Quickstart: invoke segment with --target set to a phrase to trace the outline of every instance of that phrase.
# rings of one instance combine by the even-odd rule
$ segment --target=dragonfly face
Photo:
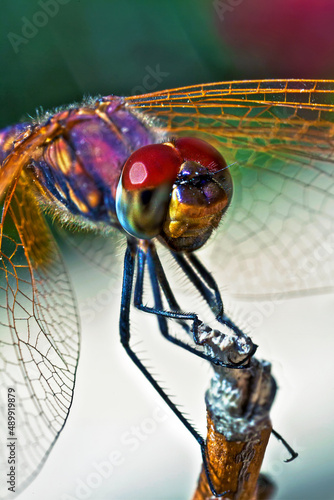
[[[217,226],[232,197],[232,180],[223,157],[209,144],[199,139],[183,137],[171,143],[158,144],[141,148],[132,154],[125,164],[123,168],[116,195],[116,213],[124,229],[136,238],[149,239],[158,236],[171,249],[177,251],[192,251],[203,245]]]
[[[63,426],[71,403],[79,350],[78,323],[75,302],[61,256],[43,214],[43,210],[78,229],[86,227],[107,232],[118,228],[134,235],[128,239],[157,237],[176,253],[180,252],[179,265],[188,273],[182,252],[199,248],[207,239],[230,203],[219,237],[211,245],[212,253],[225,281],[235,295],[252,295],[322,291],[333,287],[334,139],[334,82],[294,80],[219,83],[178,89],[122,99],[110,97],[59,112],[38,123],[17,125],[0,132],[2,218],[0,235],[1,255],[1,308],[0,369],[1,407],[7,399],[7,388],[14,387],[18,394],[18,419],[21,423],[21,485],[27,484],[44,462]],[[140,148],[163,144],[172,159],[168,171],[162,180],[155,169],[148,184],[144,179],[146,170],[131,171]],[[150,259],[173,310],[178,310],[151,247]],[[127,253],[128,283],[133,279],[133,254]],[[305,270],[309,258],[316,259],[316,271]],[[153,206],[142,219],[141,211]],[[208,157],[215,158],[214,165],[206,162]],[[123,330],[122,344],[127,343],[126,334]],[[3,499],[8,492],[4,488],[0,494]],[[131,286],[124,294],[131,298]],[[1,471],[6,459],[1,456]],[[40,434],[36,440],[36,426]]]

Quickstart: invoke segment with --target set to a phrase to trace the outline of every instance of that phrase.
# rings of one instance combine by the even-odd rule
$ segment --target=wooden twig
[[[225,500],[265,500],[270,498],[274,489],[273,485],[262,477],[259,481],[260,469],[272,428],[269,416],[269,411],[276,392],[276,384],[270,373],[270,363],[252,358],[247,369],[231,369],[213,365],[214,372],[209,389],[206,394],[207,418],[207,462],[211,481],[217,493],[227,492],[221,498]],[[237,335],[233,332],[224,333],[206,328],[202,336],[207,352],[224,362],[231,360],[238,362],[245,358],[252,348],[251,340],[242,334]],[[216,498],[212,494],[203,465],[193,500],[212,500]]]
[[[243,441],[228,441],[223,434],[217,432],[210,413],[208,411],[207,419],[208,427],[207,442],[208,462],[210,470],[211,479],[217,492],[229,491],[228,495],[224,496],[223,499],[240,500],[257,500],[257,482],[262,462],[266,447],[271,431],[270,421],[263,429],[261,433],[254,433],[253,440]],[[205,500],[213,498],[207,479],[205,471],[202,466],[199,482],[193,500]]]

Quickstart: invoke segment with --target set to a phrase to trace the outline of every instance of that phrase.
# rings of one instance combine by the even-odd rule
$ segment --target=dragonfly
[[[130,312],[133,307],[157,317],[160,331],[165,338],[200,357],[216,362],[198,347],[201,321],[197,314],[184,312],[175,297],[158,254],[157,245],[161,244],[169,250],[178,267],[204,299],[220,322],[239,334],[238,326],[226,315],[217,283],[194,252],[208,241],[210,257],[221,270],[222,279],[234,296],[251,299],[333,291],[334,135],[334,81],[316,80],[259,80],[212,83],[128,97],[110,96],[87,100],[43,115],[32,121],[10,126],[0,131],[1,261],[1,324],[0,384],[2,420],[1,440],[12,426],[6,414],[10,400],[20,423],[20,489],[26,487],[40,470],[65,425],[72,402],[80,346],[78,312],[66,268],[48,221],[51,217],[70,230],[99,232],[106,237],[118,230],[126,241],[120,317],[120,337],[126,352],[201,445],[202,454],[206,443],[173,404],[130,346]],[[167,321],[172,317],[192,333],[193,345],[182,341],[170,334]],[[147,307],[143,300],[144,273],[148,273],[155,305]],[[225,365],[231,368],[248,368],[246,357],[240,365],[229,359]],[[8,469],[7,454],[1,456],[1,471]],[[0,499],[8,496],[8,484],[0,491]],[[7,449],[2,441],[1,453]]]

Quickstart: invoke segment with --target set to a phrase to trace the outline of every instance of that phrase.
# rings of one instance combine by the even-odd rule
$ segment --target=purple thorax
[[[150,144],[155,141],[152,135],[139,119],[129,112],[120,99],[113,97],[111,102],[105,111],[109,122],[103,121],[99,115],[80,115],[80,120],[72,127],[68,133],[69,140],[78,160],[88,175],[92,177],[100,188],[111,195],[113,207],[118,182],[123,165],[133,151],[145,145]]]
[[[87,106],[60,111],[51,118],[62,124],[62,132],[36,151],[28,168],[46,195],[50,208],[57,207],[57,212],[64,210],[66,217],[80,215],[94,223],[117,224],[115,209],[115,198],[117,186],[123,165],[132,152],[143,146],[157,142],[153,133],[145,124],[126,107],[122,98],[110,96],[101,101],[101,107]],[[9,131],[18,133],[22,131],[23,124],[16,131],[15,126],[0,132],[0,140],[8,135]],[[1,151],[4,158],[6,151]]]

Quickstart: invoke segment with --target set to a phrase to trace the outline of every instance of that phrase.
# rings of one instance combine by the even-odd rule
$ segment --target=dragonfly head
[[[176,251],[192,251],[202,246],[219,223],[231,200],[233,189],[231,176],[223,157],[214,147],[202,140],[195,138],[182,137],[172,142],[145,146],[135,151],[125,163],[116,193],[116,212],[120,223],[127,232],[136,238],[147,239],[158,237],[170,248]]]

